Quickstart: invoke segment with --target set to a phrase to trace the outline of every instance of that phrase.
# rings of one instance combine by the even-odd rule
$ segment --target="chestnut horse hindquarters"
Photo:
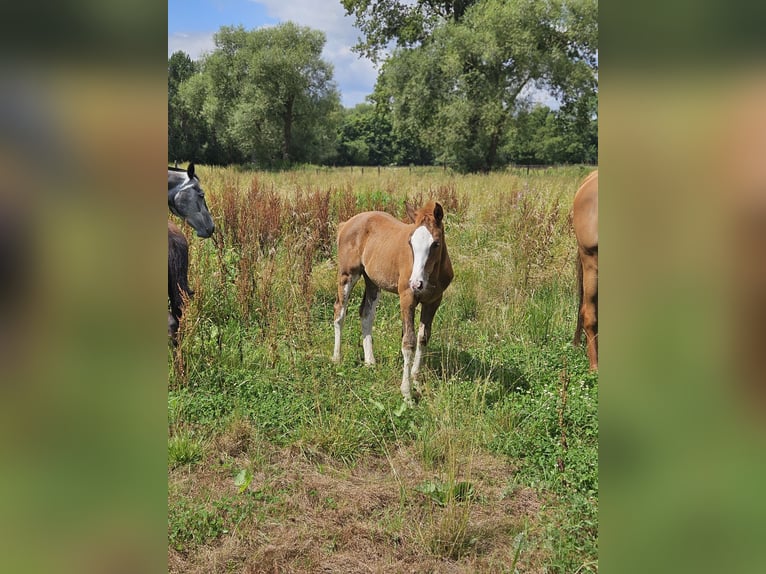
[[[372,326],[381,289],[399,294],[402,319],[402,352],[404,363],[401,391],[406,401],[412,402],[411,385],[419,392],[417,373],[430,336],[433,318],[441,302],[443,292],[452,280],[453,272],[444,238],[442,205],[431,201],[415,213],[408,206],[408,211],[415,224],[405,224],[386,213],[377,211],[360,213],[341,225],[338,234],[338,294],[336,299],[334,316],[335,342],[333,361],[340,361],[341,336],[350,294],[360,277],[365,278],[365,290],[360,311],[362,326],[365,364],[375,364],[372,342]],[[414,327],[414,315],[417,304],[422,304],[419,330],[416,338]]]
[[[573,225],[578,247],[577,273],[579,302],[577,325],[573,343],[579,344],[582,332],[585,331],[588,358],[591,370],[597,370],[598,366],[598,171],[594,171],[585,180],[576,193],[573,204]]]

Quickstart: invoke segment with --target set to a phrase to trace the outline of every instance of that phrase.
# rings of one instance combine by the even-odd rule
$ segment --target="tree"
[[[434,28],[427,41],[413,47],[398,48],[382,67],[376,88],[376,98],[389,107],[395,133],[409,133],[425,143],[436,155],[437,161],[448,163],[463,171],[489,170],[506,161],[503,153],[514,114],[524,99],[524,90],[532,86],[549,91],[566,103],[572,104],[595,92],[597,23],[595,0],[537,2],[533,0],[479,0],[470,4],[459,19],[453,18]]]
[[[340,109],[339,95],[332,79],[332,66],[320,58],[326,36],[321,32],[287,23],[274,27],[247,31],[242,27],[222,27],[215,36],[216,49],[201,61],[200,78],[191,78],[180,88],[181,98],[190,112],[204,119],[207,131],[207,152],[228,163],[248,160],[269,166],[286,164],[296,161],[321,161],[334,153],[336,126]]]
[[[385,115],[380,114],[376,106],[368,103],[362,103],[349,110],[345,111],[343,120],[338,131],[338,149],[337,162],[343,165],[388,165],[394,162],[394,144],[390,121]]]
[[[573,105],[563,106],[557,111],[552,110],[546,106],[536,105],[530,108],[523,107],[514,116],[503,153],[515,163],[520,164],[545,165],[567,163],[596,163],[597,157],[598,135],[594,109],[595,97],[588,100],[582,100]]]
[[[413,1],[381,0],[341,0],[347,15],[355,16],[355,26],[363,32],[365,37],[353,49],[374,61],[378,61],[380,54],[393,42],[400,47],[413,47],[428,41],[436,28],[447,21],[459,22],[469,7],[478,0],[419,0]]]
[[[567,141],[567,162],[588,163],[598,163],[598,122],[597,118],[598,106],[598,100],[596,92],[584,94],[580,99],[573,99],[563,104],[557,113],[559,126]]]
[[[180,85],[194,75],[197,71],[195,64],[187,54],[181,51],[175,51],[168,60],[168,161],[195,159],[191,155],[191,150],[194,146],[190,140],[187,122],[188,118],[185,117],[178,98],[178,90]]]
[[[184,135],[191,145],[193,154],[186,158],[204,163],[216,165],[225,165],[231,163],[240,163],[246,160],[246,156],[234,145],[226,135],[227,126],[218,110],[217,102],[212,93],[209,75],[199,72],[180,85],[177,98],[179,114],[183,119]]]

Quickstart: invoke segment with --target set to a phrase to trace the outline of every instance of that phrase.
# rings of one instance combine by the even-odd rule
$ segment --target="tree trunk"
[[[291,144],[292,130],[293,116],[294,96],[290,96],[285,105],[283,133],[282,160],[289,163],[289,152]]]
[[[486,170],[491,171],[494,165],[497,158],[497,151],[499,143],[501,130],[502,132],[501,126],[497,125],[493,131],[490,141],[490,145],[487,153],[486,160]]]

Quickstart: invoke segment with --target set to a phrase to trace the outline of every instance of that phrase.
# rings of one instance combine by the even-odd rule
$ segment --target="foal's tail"
[[[577,275],[578,305],[577,308],[577,322],[573,342],[574,347],[580,345],[583,327],[583,322],[582,309],[584,293],[583,290],[583,266],[581,256],[578,248],[576,259]]]

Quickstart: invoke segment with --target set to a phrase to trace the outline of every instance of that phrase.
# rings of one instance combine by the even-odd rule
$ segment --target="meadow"
[[[598,572],[598,377],[589,371],[584,348],[571,345],[576,320],[575,243],[571,226],[571,204],[579,182],[593,168],[578,166],[534,170],[516,169],[485,175],[456,175],[438,168],[306,168],[274,173],[198,166],[197,170],[218,229],[211,239],[201,240],[185,227],[190,246],[190,284],[195,293],[181,322],[179,347],[168,346],[168,569],[172,573],[189,572]],[[377,365],[364,366],[358,310],[364,288],[361,281],[352,294],[343,335],[343,362],[332,364],[334,302],[336,293],[335,237],[338,223],[361,211],[380,209],[405,218],[405,200],[418,207],[428,199],[438,200],[445,209],[445,237],[456,275],[435,318],[428,355],[422,370],[423,396],[414,407],[406,407],[399,390],[402,366],[399,297],[382,293],[373,332]]]

